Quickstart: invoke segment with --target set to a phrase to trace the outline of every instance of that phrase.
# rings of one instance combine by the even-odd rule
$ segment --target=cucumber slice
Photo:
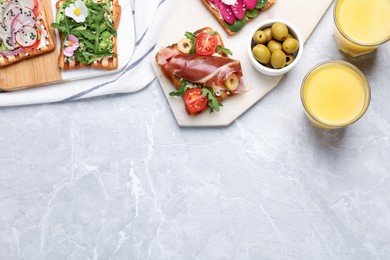
[[[56,16],[56,23],[59,23],[64,19],[65,15],[65,6],[63,5],[61,5],[57,11]]]

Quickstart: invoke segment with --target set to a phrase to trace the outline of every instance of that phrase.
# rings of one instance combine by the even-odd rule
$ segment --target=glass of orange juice
[[[369,105],[371,95],[370,86],[368,81],[361,71],[351,64],[344,61],[335,60],[323,62],[317,65],[308,72],[303,81],[301,88],[301,99],[306,115],[314,126],[326,129],[335,129],[347,126],[355,122],[364,115]]]
[[[336,0],[333,14],[335,27],[334,31],[335,37],[339,50],[353,57],[369,53],[375,50],[376,48],[385,43],[390,39],[390,0],[373,0],[369,1],[365,0]]]

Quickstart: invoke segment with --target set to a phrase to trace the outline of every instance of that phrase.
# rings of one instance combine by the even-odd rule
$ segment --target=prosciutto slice
[[[233,73],[240,77],[242,76],[242,71],[240,61],[225,57],[215,56],[202,56],[194,54],[175,53],[172,57],[167,56],[158,58],[159,64],[166,73],[172,74],[179,78],[184,79],[193,83],[205,86],[219,86]],[[160,53],[166,53],[165,51]]]

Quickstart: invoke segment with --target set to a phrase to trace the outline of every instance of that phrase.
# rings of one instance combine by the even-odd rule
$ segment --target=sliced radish
[[[21,5],[30,9],[31,10],[33,10],[35,6],[35,4],[33,0],[16,0],[14,1],[18,1]]]
[[[253,10],[256,6],[258,2],[258,0],[243,0],[244,3],[249,10]]]
[[[11,20],[18,15],[18,14],[23,13],[23,7],[17,5],[13,3],[10,3],[3,11],[3,18],[2,16],[3,21],[7,20]]]
[[[21,46],[24,47],[28,47],[34,45],[38,40],[38,34],[34,27],[29,26],[25,26],[19,30],[15,35],[16,42]]]
[[[4,21],[0,26],[0,35],[3,35],[10,36],[11,30],[11,28],[12,20],[6,20],[8,21]]]
[[[5,2],[1,2],[0,5],[0,20],[3,21],[3,13],[5,8],[7,8],[10,3],[9,1],[3,1]]]
[[[4,41],[2,43],[7,49],[11,51],[15,49],[17,47],[14,45],[12,45],[11,41],[11,37],[9,36],[7,36],[1,39]]]
[[[33,10],[26,7],[24,7],[23,10],[23,14],[27,16],[27,17],[34,18],[35,18],[35,14],[34,14]]]
[[[231,6],[233,13],[237,19],[241,20],[245,15],[246,11],[246,8],[244,2],[243,4],[243,0],[237,0],[235,4]]]
[[[24,25],[34,26],[36,23],[35,17],[31,17],[26,15],[26,14],[22,13],[24,14],[20,14],[18,18],[17,18],[20,23]]]
[[[20,24],[17,19],[19,19],[17,18],[21,15],[20,13],[16,15],[13,19],[11,23],[10,31],[11,35],[11,42],[13,46],[15,44],[14,37],[14,33],[18,31],[21,27]]]

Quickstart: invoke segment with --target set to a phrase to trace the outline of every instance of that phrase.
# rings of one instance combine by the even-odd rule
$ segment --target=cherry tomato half
[[[218,40],[216,36],[207,34],[206,32],[202,32],[196,37],[195,44],[195,50],[197,54],[205,56],[209,56],[213,54],[216,50],[218,45]]]
[[[189,112],[194,113],[202,111],[207,105],[208,101],[207,95],[206,97],[202,97],[202,93],[203,93],[201,88],[193,88],[186,91],[183,97],[186,107],[187,108]]]

